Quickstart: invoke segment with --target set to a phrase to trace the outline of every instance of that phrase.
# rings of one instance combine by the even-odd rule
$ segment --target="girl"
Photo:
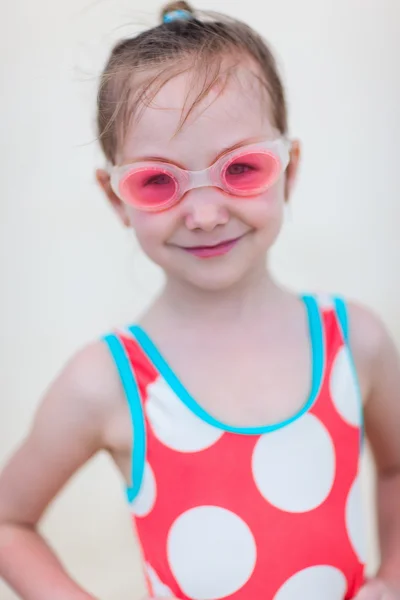
[[[399,600],[400,594],[400,371],[396,350],[381,323],[367,311],[335,297],[296,296],[277,284],[268,271],[266,258],[281,229],[284,209],[294,186],[300,155],[299,143],[289,138],[284,90],[273,58],[264,41],[246,25],[223,17],[200,17],[183,1],[165,8],[161,25],[115,46],[104,72],[98,96],[98,128],[108,168],[97,172],[97,180],[123,223],[133,229],[146,254],[166,272],[165,288],[136,325],[115,332],[83,349],[67,366],[43,400],[29,435],[3,472],[0,483],[0,573],[24,600],[90,600],[90,596],[72,581],[36,529],[45,508],[71,475],[97,452],[106,448],[126,481],[127,496],[142,549],[149,596],[208,600],[228,598],[240,600]],[[359,483],[359,464],[365,423],[378,468],[378,503],[382,562],[375,580],[365,581],[365,559]]]

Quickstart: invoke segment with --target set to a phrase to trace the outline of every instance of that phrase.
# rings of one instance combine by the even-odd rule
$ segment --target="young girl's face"
[[[266,254],[278,235],[282,224],[284,204],[294,180],[298,159],[298,147],[293,145],[290,165],[275,184],[265,192],[252,197],[236,197],[216,187],[202,187],[188,191],[177,205],[160,212],[144,212],[122,203],[110,189],[108,174],[100,171],[96,176],[125,224],[132,227],[144,252],[165,271],[167,277],[181,280],[202,289],[219,290],[236,284],[264,266]],[[273,126],[270,109],[254,76],[243,70],[229,80],[224,90],[213,89],[179,130],[182,112],[188,99],[188,86],[193,84],[192,76],[185,74],[171,80],[161,89],[150,106],[146,107],[132,126],[118,155],[117,164],[121,165],[144,160],[160,160],[194,171],[208,168],[225,150],[278,138],[280,133]]]

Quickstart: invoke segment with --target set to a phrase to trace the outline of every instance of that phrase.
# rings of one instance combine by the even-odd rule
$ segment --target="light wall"
[[[94,126],[96,79],[112,42],[140,27],[152,25],[159,5],[152,0],[142,4],[118,0],[73,0],[53,2],[46,0],[20,0],[8,3],[0,21],[1,117],[0,241],[1,279],[0,311],[1,351],[0,459],[4,461],[26,430],[43,390],[75,349],[116,324],[132,321],[160,284],[160,274],[141,254],[131,236],[120,228],[94,184],[94,168],[102,163],[95,140]],[[400,54],[400,3],[396,0],[246,0],[207,0],[198,7],[224,11],[248,21],[268,38],[278,54],[288,88],[292,133],[303,141],[304,161],[299,184],[289,212],[285,230],[274,254],[273,268],[282,280],[297,289],[328,289],[364,301],[382,315],[400,344],[399,300],[400,296],[399,264],[400,180],[398,175],[400,127],[400,83],[398,61]],[[143,590],[128,515],[123,506],[122,484],[105,456],[100,456],[78,474],[53,506],[45,523],[45,531],[73,575],[102,600],[125,600],[136,596]],[[371,567],[377,562],[370,494],[372,470],[367,466],[366,488],[369,510]],[[11,600],[15,596],[0,584],[0,599]]]

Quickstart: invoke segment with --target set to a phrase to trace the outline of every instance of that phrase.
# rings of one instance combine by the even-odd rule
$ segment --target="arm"
[[[350,310],[351,330],[351,343],[360,377],[365,383],[366,396],[365,403],[365,430],[373,452],[377,470],[377,503],[381,558],[381,564],[376,580],[367,585],[360,593],[360,600],[377,600],[383,598],[388,600],[400,598],[400,360],[394,344],[381,322],[368,312],[358,307],[354,307]]]
[[[0,478],[0,574],[23,600],[90,600],[91,596],[74,583],[37,530],[37,524],[49,503],[74,473],[99,450],[103,447],[104,424],[109,414],[112,403],[119,391],[119,384],[106,348],[98,342],[78,354],[64,370],[47,393],[38,411],[29,435],[7,465]]]

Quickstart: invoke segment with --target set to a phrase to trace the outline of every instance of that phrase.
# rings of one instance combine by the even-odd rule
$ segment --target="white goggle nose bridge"
[[[180,170],[180,177],[178,178],[180,185],[180,193],[183,194],[190,190],[205,187],[218,187],[223,189],[221,178],[216,175],[218,167],[218,162],[203,170],[197,171],[186,171]]]

